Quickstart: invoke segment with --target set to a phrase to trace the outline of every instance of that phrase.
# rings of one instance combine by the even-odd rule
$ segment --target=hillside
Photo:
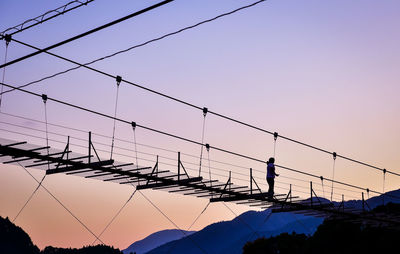
[[[178,240],[185,236],[193,234],[196,231],[183,231],[172,229],[168,230],[165,230],[154,233],[141,240],[137,241],[129,246],[127,249],[123,250],[124,253],[127,254],[131,253],[142,254],[147,252],[159,246],[171,241]]]
[[[38,247],[34,245],[29,236],[26,232],[19,227],[13,224],[8,218],[4,218],[0,217],[0,253],[28,253],[37,254],[41,252]]]
[[[230,221],[226,221],[212,224],[197,232],[188,237],[162,245],[148,252],[148,254],[164,254],[173,252],[179,254],[189,253],[198,254],[203,253],[200,248],[204,249],[208,253],[230,253],[237,254],[242,253],[242,248],[246,242],[257,239],[258,238],[276,236],[282,233],[290,233],[294,232],[300,234],[313,235],[317,228],[323,221],[324,219],[290,213],[284,213],[272,214],[266,222],[265,221],[270,212],[268,209],[261,212],[250,211],[245,213]],[[387,202],[399,203],[400,200],[389,196],[400,196],[400,190],[385,193],[385,198],[379,196],[368,199],[367,202],[371,209],[383,204],[383,199]],[[345,202],[345,206],[361,209],[362,205],[362,200],[351,200]],[[252,232],[257,230],[257,235]]]
[[[34,245],[29,236],[23,229],[19,227],[14,224],[7,218],[2,218],[0,215],[0,253],[3,254],[70,254],[121,254],[122,252],[117,249],[105,245],[89,246],[78,249],[72,248],[55,248],[51,246],[47,246],[44,250],[40,251],[38,247]]]
[[[322,219],[309,217],[301,215],[294,215],[289,213],[275,214],[270,215],[269,219],[264,223],[265,220],[271,211],[267,210],[262,212],[257,212],[253,211],[247,212],[230,221],[221,222],[210,225],[202,230],[182,239],[165,244],[147,253],[149,254],[184,253],[199,254],[204,252],[211,253],[241,253],[242,246],[251,239],[258,237],[275,235],[285,231],[289,228],[292,230],[298,230],[304,233],[313,233],[318,225],[322,222]],[[258,232],[255,236],[253,233],[253,229]]]
[[[324,221],[318,228],[314,235],[308,236],[301,234],[291,233],[293,234],[284,233],[274,237],[268,238],[260,238],[252,242],[248,242],[243,248],[243,254],[267,254],[272,253],[289,254],[304,254],[313,253],[324,254],[361,253],[368,254],[383,253],[387,254],[394,253],[398,253],[398,237],[400,233],[400,227],[395,227],[391,228],[378,226],[367,226],[334,219]],[[388,205],[376,208],[375,211],[379,212],[384,211],[387,213],[393,213],[400,216],[400,204],[389,203]]]

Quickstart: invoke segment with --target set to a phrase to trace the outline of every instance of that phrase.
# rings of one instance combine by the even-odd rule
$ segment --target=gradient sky
[[[131,81],[272,131],[400,173],[400,29],[400,2],[396,0],[316,1],[272,0],[232,15],[98,63],[92,66]],[[55,49],[53,52],[83,63],[173,31],[249,3],[243,0],[199,1],[178,0],[165,6]],[[132,187],[66,175],[50,175],[43,184],[96,233],[100,232],[131,194]],[[200,141],[203,117],[201,112],[122,83],[118,107],[118,117],[151,127]],[[43,48],[148,6],[157,1],[113,1],[97,0],[88,5],[16,35],[16,39]],[[16,221],[40,248],[50,245],[64,247],[78,247],[92,243],[93,237],[41,188]],[[28,87],[33,91],[113,115],[116,89],[115,81],[88,70],[80,69]],[[138,193],[102,237],[105,243],[122,248],[156,231],[174,227]],[[273,137],[208,114],[204,142],[264,160],[273,154]],[[0,216],[13,218],[38,184],[20,167],[0,165]],[[333,162],[331,156],[278,139],[276,150],[276,163],[331,178]],[[184,230],[190,225],[206,204],[208,200],[147,190],[143,192]],[[42,54],[6,68],[5,83],[21,85],[73,66],[53,57]],[[49,122],[112,136],[112,121],[49,102],[47,106]],[[33,1],[25,0],[0,2],[0,31],[70,1]],[[338,159],[336,163],[335,179],[379,191],[383,191],[383,177],[381,172]],[[43,121],[44,111],[42,100],[16,91],[5,95],[1,111]],[[12,130],[43,137],[45,133],[9,126],[6,122],[44,130],[43,124],[0,114],[0,137],[44,145],[46,141],[6,132]],[[199,147],[137,128],[136,135],[139,143],[200,156]],[[277,192],[286,193],[291,182],[296,195],[306,198],[309,178],[280,169],[281,176],[277,180]],[[167,164],[173,164],[177,154],[138,145],[139,165],[152,166],[157,153],[165,169],[176,170]],[[212,204],[193,227],[197,231],[213,222],[235,218],[234,214],[221,204]],[[210,159],[256,169],[260,184],[265,188],[263,165],[210,150]],[[211,162],[211,166],[224,170],[212,170],[213,176],[224,182],[230,169],[238,183],[246,184],[248,170]],[[8,52],[8,60],[30,53],[29,49],[11,42]],[[116,138],[133,141],[132,128],[118,123]],[[50,131],[85,139],[85,133],[49,126]],[[400,177],[386,176],[385,191],[399,189]],[[335,198],[360,199],[361,193],[338,189]],[[319,195],[329,197],[331,185],[317,186]],[[185,156],[188,167],[197,170],[198,159]],[[238,214],[251,209],[246,206],[227,204]],[[133,144],[116,141],[117,146],[133,150]],[[109,147],[98,145],[103,157],[108,158]],[[41,179],[44,171],[31,169],[32,174]],[[96,142],[111,144],[109,139],[96,136]],[[116,149],[117,153],[135,156],[132,151]],[[132,162],[132,158],[117,155],[116,160]],[[1,40],[0,59],[4,60],[5,46]],[[64,141],[65,137],[49,134],[52,140]],[[62,148],[60,143],[50,141],[51,146]],[[85,153],[82,148],[75,146],[73,151]],[[75,138],[74,144],[86,145]]]

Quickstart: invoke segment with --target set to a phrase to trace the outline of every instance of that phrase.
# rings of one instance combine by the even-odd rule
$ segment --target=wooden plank
[[[137,186],[137,190],[147,189],[151,189],[156,187],[160,187],[161,188],[165,186],[176,185],[180,186],[181,185],[187,183],[199,182],[200,181],[204,178],[201,177],[193,177],[195,178],[181,179],[180,181],[176,180],[172,180],[172,182],[170,183],[156,183],[143,185],[139,185]]]
[[[96,170],[102,170],[101,166],[110,165],[114,163],[114,160],[107,160],[105,161],[101,161],[90,163],[83,163],[79,162],[76,163],[74,162],[75,165],[70,166],[56,169],[51,169],[46,171],[46,174],[49,174],[64,173],[79,170],[89,168]],[[66,160],[61,160],[60,164],[69,164],[73,162],[74,161]]]

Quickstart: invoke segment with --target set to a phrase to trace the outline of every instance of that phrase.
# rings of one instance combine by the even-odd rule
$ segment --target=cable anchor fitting
[[[8,46],[11,41],[12,37],[11,35],[7,34],[6,35],[5,33],[4,38],[6,42],[6,46]]]
[[[134,131],[136,128],[136,122],[133,122],[132,120],[131,125]]]
[[[46,103],[48,99],[48,96],[46,94],[42,94],[42,96],[41,96],[44,103]]]
[[[279,136],[277,132],[274,132],[273,136],[274,134],[274,141],[276,141],[278,137]]]
[[[118,86],[119,86],[122,80],[122,77],[118,75],[119,76],[116,76],[117,87]]]
[[[203,108],[202,112],[203,110],[203,116],[205,117],[208,112],[208,108],[204,107]]]
[[[333,159],[336,160],[337,154],[338,153],[334,152],[331,154],[333,155]]]
[[[208,144],[209,143],[205,144],[205,146],[208,153],[210,149],[210,145]]]

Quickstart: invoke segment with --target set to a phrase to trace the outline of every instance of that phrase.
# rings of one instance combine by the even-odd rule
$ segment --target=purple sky
[[[271,0],[216,21],[97,63],[94,67],[136,83],[209,109],[304,142],[400,173],[400,58],[399,1],[294,1]],[[53,52],[83,63],[173,31],[249,3],[243,0],[205,1],[178,1],[53,50]],[[118,105],[118,117],[201,142],[202,112],[122,83]],[[44,184],[96,232],[100,232],[133,191],[132,187],[63,175],[47,177]],[[148,6],[157,1],[97,1],[17,35],[16,39],[43,48]],[[35,244],[42,248],[48,245],[77,247],[91,243],[94,239],[42,189],[15,222],[30,234]],[[116,88],[114,80],[84,69],[80,69],[28,87],[33,91],[112,115],[114,111]],[[140,195],[136,196],[102,237],[105,243],[123,248],[153,232],[174,227]],[[208,114],[206,122],[205,143],[264,159],[273,154],[273,137]],[[0,215],[13,218],[37,185],[20,167],[0,165]],[[331,156],[278,139],[276,149],[276,163],[331,178],[333,161]],[[42,54],[6,68],[5,83],[21,85],[74,66],[47,55]],[[179,196],[157,191],[144,191],[158,205],[183,229],[187,228],[206,204],[208,200]],[[49,122],[112,136],[112,121],[49,102],[47,106]],[[69,2],[67,1],[9,1],[0,1],[0,31]],[[230,169],[239,184],[244,184],[250,167],[256,169],[260,184],[265,188],[264,165],[210,150],[210,159],[243,166],[242,168],[211,162],[211,166],[222,170],[212,170],[213,176],[224,182]],[[334,179],[382,191],[382,172],[337,159]],[[16,91],[3,96],[2,112],[43,121],[44,112],[42,100]],[[10,127],[9,123],[44,130],[43,124],[0,114],[1,137],[44,145],[44,140],[10,133],[11,130],[44,137],[44,133],[22,128]],[[138,143],[200,156],[200,147],[139,129],[136,133]],[[286,193],[291,182],[298,196],[306,198],[309,178],[281,169],[276,192]],[[212,204],[193,228],[198,230],[211,223],[236,217],[221,204]],[[155,154],[162,156],[164,167],[170,169],[176,154],[139,145],[139,164],[152,167]],[[11,42],[8,51],[9,60],[25,55],[32,50]],[[129,125],[117,124],[116,138],[132,141],[134,136]],[[85,133],[49,126],[50,131],[86,139]],[[399,189],[399,177],[386,176],[385,190]],[[346,199],[361,198],[361,193],[338,189],[334,199],[340,199],[343,192]],[[189,166],[193,175],[197,175],[198,159],[186,156]],[[319,194],[329,196],[331,186],[325,182],[324,189],[319,185]],[[235,213],[247,211],[249,207],[230,204]],[[117,146],[134,150],[133,144],[116,141]],[[135,156],[132,151],[117,148],[116,152]],[[30,169],[37,178],[42,177],[43,170]],[[0,59],[4,60],[5,46],[1,40]],[[65,137],[49,134],[52,140],[64,141]],[[115,156],[119,161],[133,161],[125,156]],[[111,145],[111,140],[98,137],[98,141]],[[109,147],[104,146],[102,156],[108,157]],[[50,145],[61,149],[61,144],[51,140]],[[75,147],[76,152],[85,152],[79,147]],[[208,161],[204,170],[208,176]]]

